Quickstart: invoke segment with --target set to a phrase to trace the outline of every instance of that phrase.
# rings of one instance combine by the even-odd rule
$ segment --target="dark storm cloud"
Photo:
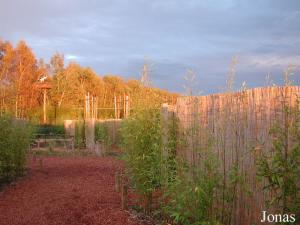
[[[57,51],[64,54],[67,60],[74,60],[85,66],[91,66],[100,74],[120,74],[127,78],[132,77],[138,78],[144,57],[147,56],[153,63],[151,78],[154,85],[174,91],[182,91],[183,77],[187,69],[191,69],[196,73],[198,80],[198,88],[207,93],[220,91],[225,82],[230,60],[233,55],[238,55],[237,78],[237,88],[244,80],[252,87],[265,84],[265,75],[270,72],[277,84],[281,82],[280,73],[289,63],[300,64],[300,1],[261,0],[249,1],[234,0],[216,1],[179,0],[175,1],[168,0],[160,1],[126,0],[76,1],[46,0],[41,1],[33,0],[20,1],[14,0],[0,0],[0,36],[15,43],[21,39],[26,40],[36,53],[38,57],[49,59],[53,53]],[[295,81],[299,81],[299,71],[295,76]]]

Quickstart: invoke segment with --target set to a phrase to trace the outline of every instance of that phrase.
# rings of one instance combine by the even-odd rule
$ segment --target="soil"
[[[122,167],[121,162],[112,157],[97,157],[93,156],[83,157],[76,157],[72,156],[64,157],[53,157],[45,156],[36,160],[32,159],[28,160],[28,174],[14,183],[10,185],[0,192],[0,225],[99,225],[141,225],[146,223],[137,220],[136,216],[127,211],[121,209],[121,194],[115,191],[115,181],[114,177],[115,171]]]

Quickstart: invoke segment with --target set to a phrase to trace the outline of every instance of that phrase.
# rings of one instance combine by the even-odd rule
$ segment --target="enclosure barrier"
[[[240,187],[237,188],[231,224],[247,224],[260,223],[261,211],[267,209],[265,202],[271,195],[262,189],[265,184],[258,181],[256,175],[257,171],[256,162],[258,156],[260,155],[256,153],[271,151],[272,147],[272,139],[269,134],[270,129],[276,123],[284,123],[287,119],[284,112],[286,106],[295,106],[298,98],[300,97],[300,86],[290,86],[286,87],[273,87],[257,88],[235,93],[213,94],[213,95],[194,97],[179,97],[175,106],[170,106],[164,105],[162,110],[163,118],[170,118],[175,115],[179,122],[180,131],[180,136],[186,135],[191,128],[199,130],[193,133],[194,137],[188,135],[186,147],[177,148],[177,153],[184,156],[191,165],[197,165],[201,166],[201,157],[198,150],[205,147],[215,152],[219,160],[220,167],[226,176],[229,172],[230,168],[235,165],[238,169],[238,173],[245,176],[245,184],[249,192],[247,192]],[[212,147],[208,147],[212,142]]]

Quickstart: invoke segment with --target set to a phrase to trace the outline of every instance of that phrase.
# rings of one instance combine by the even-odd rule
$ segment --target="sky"
[[[64,55],[66,62],[75,61],[82,65],[91,67],[100,75],[110,74],[122,76],[126,79],[133,78],[140,79],[142,67],[146,58],[151,67],[149,76],[153,86],[181,93],[185,92],[185,82],[184,77],[190,69],[195,75],[195,79],[192,83],[195,93],[207,94],[220,92],[224,90],[232,58],[237,56],[236,75],[234,87],[238,91],[244,81],[249,88],[263,86],[267,83],[283,84],[283,71],[290,65],[296,65],[295,71],[291,78],[296,86],[300,84],[300,40],[300,0],[294,0],[210,0],[204,1],[194,0],[55,0],[0,0],[0,38],[10,41],[15,44],[24,39],[33,50],[37,57],[49,60],[54,53],[58,52]],[[265,79],[269,73],[270,79]]]

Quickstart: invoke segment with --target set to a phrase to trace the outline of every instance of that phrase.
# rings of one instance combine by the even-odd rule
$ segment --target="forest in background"
[[[40,78],[47,76],[46,81],[51,87],[47,94],[47,123],[60,123],[65,119],[81,119],[84,115],[85,96],[88,94],[97,100],[95,108],[99,109],[97,113],[97,118],[101,119],[108,118],[115,118],[115,113],[114,109],[116,102],[118,108],[122,109],[125,96],[129,96],[130,106],[131,111],[143,104],[152,105],[159,105],[165,102],[170,103],[175,103],[177,94],[149,86],[138,80],[133,79],[125,80],[121,76],[109,75],[99,76],[91,67],[83,67],[75,62],[65,63],[63,54],[55,53],[47,63],[44,59],[37,59],[31,48],[23,41],[18,42],[16,46],[9,42],[0,39],[0,114],[9,113],[18,118],[24,118],[36,122],[42,121],[43,113],[43,90],[37,86]],[[117,117],[122,117],[121,109]]]

